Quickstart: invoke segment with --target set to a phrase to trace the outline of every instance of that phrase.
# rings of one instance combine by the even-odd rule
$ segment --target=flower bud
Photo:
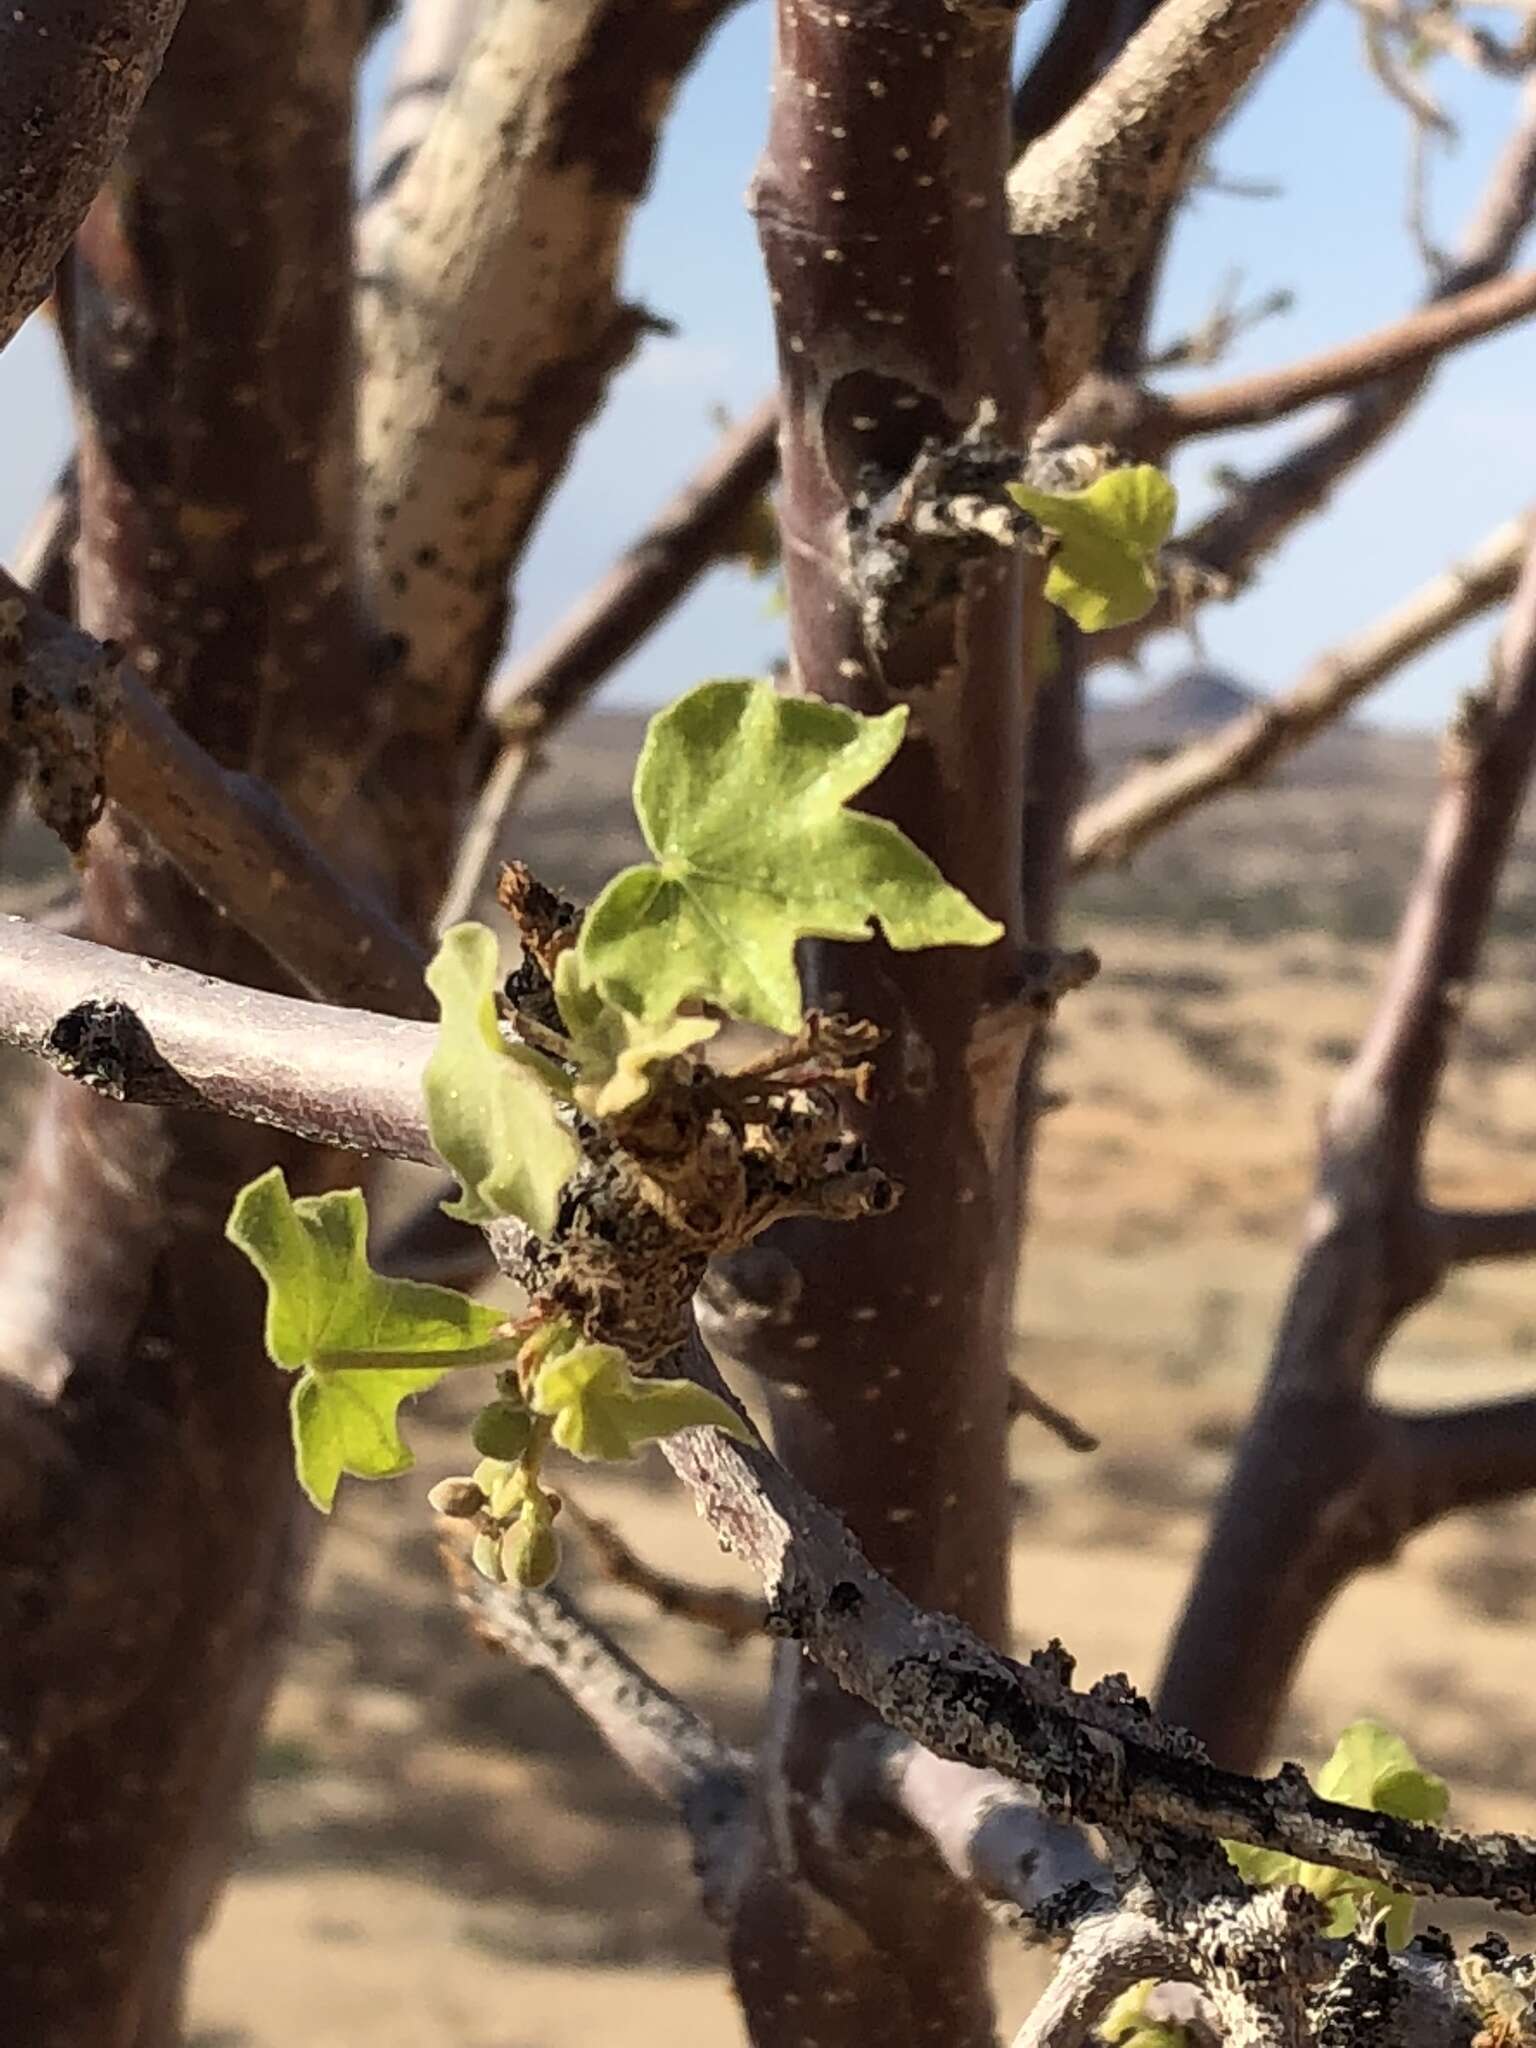
[[[485,1505],[486,1497],[480,1486],[470,1477],[457,1476],[444,1479],[431,1488],[427,1496],[429,1504],[435,1513],[455,1520],[469,1520],[474,1518]]]
[[[524,1517],[506,1531],[501,1541],[500,1564],[507,1581],[527,1589],[536,1589],[548,1583],[557,1574],[560,1558],[559,1540],[546,1520]]]
[[[474,1419],[471,1429],[472,1442],[482,1456],[500,1461],[514,1461],[520,1459],[528,1447],[532,1433],[532,1421],[525,1406],[501,1398],[489,1404]]]

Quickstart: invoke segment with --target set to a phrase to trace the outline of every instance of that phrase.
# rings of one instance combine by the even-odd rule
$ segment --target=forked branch
[[[30,764],[35,807],[74,852],[80,851],[105,799],[110,798],[144,826],[197,889],[251,935],[306,988],[325,998],[410,1016],[431,1014],[421,977],[426,957],[395,923],[316,846],[280,799],[258,779],[225,770],[186,734],[132,670],[92,637],[48,612],[37,598],[0,570],[0,731],[11,749]]]
[[[1164,0],[1103,76],[1021,160],[1009,180],[1009,202],[1043,411],[1053,410],[1096,363],[1128,290],[1150,254],[1149,243],[1207,141],[1265,58],[1298,17],[1306,0]]]
[[[1385,440],[1425,388],[1437,358],[1360,390],[1330,419],[1275,462],[1235,485],[1228,500],[1178,538],[1178,552],[1193,568],[1190,584],[1229,596],[1241,589],[1259,566],[1305,519],[1322,508],[1347,474]],[[1507,269],[1529,225],[1536,198],[1536,78],[1523,87],[1520,114],[1510,140],[1497,161],[1462,236],[1457,261],[1428,296],[1430,305],[1477,288]],[[1181,624],[1187,602],[1187,588],[1170,585],[1149,614],[1134,625],[1094,636],[1090,656],[1095,662],[1125,660],[1154,632]]]
[[[1422,1146],[1536,757],[1536,547],[1528,550],[1486,691],[1468,697],[1447,746],[1445,781],[1374,1018],[1326,1113],[1309,1228],[1261,1398],[1241,1444],[1169,1656],[1159,1701],[1167,1716],[1195,1730],[1222,1760],[1251,1766],[1262,1754],[1302,1648],[1333,1595],[1363,1564],[1383,1561],[1434,1512],[1524,1490],[1533,1478],[1529,1404],[1416,1427],[1382,1413],[1370,1399],[1375,1364],[1398,1321],[1439,1287],[1454,1239],[1421,1195]],[[1405,1430],[1414,1456],[1405,1477]]]
[[[1076,1694],[1064,1681],[1071,1667],[1058,1650],[1022,1665],[990,1648],[962,1624],[919,1608],[870,1566],[841,1521],[811,1497],[766,1449],[702,1429],[670,1438],[662,1447],[714,1530],[763,1580],[775,1633],[796,1641],[887,1724],[938,1755],[1040,1788],[1051,1804],[1131,1839],[1166,1830],[1272,1847],[1410,1891],[1485,1900],[1536,1915],[1536,1844],[1511,1835],[1463,1836],[1321,1799],[1294,1765],[1265,1780],[1213,1766],[1193,1739],[1149,1718],[1119,1680]],[[724,1394],[720,1378],[696,1337],[675,1366]]]

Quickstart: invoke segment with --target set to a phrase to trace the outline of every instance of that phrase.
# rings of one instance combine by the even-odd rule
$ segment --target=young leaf
[[[1344,1729],[1331,1756],[1316,1778],[1317,1791],[1326,1798],[1413,1821],[1437,1822],[1443,1819],[1450,1797],[1443,1779],[1420,1768],[1406,1744],[1375,1721],[1361,1718]],[[1281,1852],[1228,1843],[1224,1845],[1228,1858],[1247,1881],[1255,1885],[1298,1884],[1332,1905],[1326,1933],[1345,1935],[1383,1911],[1388,1942],[1396,1949],[1405,1945],[1411,1931],[1413,1899],[1365,1878],[1307,1862]]]
[[[685,1380],[636,1378],[622,1352],[610,1345],[579,1343],[556,1353],[541,1366],[533,1384],[529,1407],[553,1422],[552,1439],[560,1447],[585,1460],[618,1462],[629,1458],[646,1443],[694,1426],[713,1425],[745,1442],[751,1436],[734,1412],[715,1395]]]
[[[1132,1986],[1113,2001],[1098,2025],[1098,2037],[1113,2048],[1192,2048],[1189,2031],[1176,2023],[1148,2016],[1148,1998],[1157,1988],[1157,1979],[1145,1979]]]
[[[891,761],[908,717],[904,706],[873,719],[812,699],[783,699],[766,683],[723,681],[703,685],[651,721],[635,775],[634,806],[656,864],[628,868],[608,884],[584,920],[577,951],[584,980],[610,1001],[648,1024],[670,1018],[690,997],[788,1034],[800,1025],[801,997],[793,945],[803,936],[866,940],[876,919],[896,949],[992,943],[1003,928],[981,914],[893,824],[844,808]]]
[[[496,1000],[500,964],[495,937],[485,926],[465,922],[448,930],[425,976],[442,1014],[439,1035],[423,1079],[432,1143],[462,1183],[460,1200],[444,1206],[448,1214],[477,1225],[510,1214],[541,1236],[550,1236],[555,1226],[561,1189],[579,1162],[579,1147],[557,1118],[551,1091],[562,1086],[558,1071],[529,1049],[508,1041],[498,1026]]]
[[[239,1191],[226,1224],[226,1237],[253,1262],[267,1285],[265,1346],[276,1365],[302,1374],[293,1391],[291,1415],[299,1480],[317,1506],[328,1511],[343,1471],[369,1478],[393,1476],[414,1462],[397,1429],[400,1401],[436,1383],[451,1366],[480,1362],[509,1350],[493,1338],[504,1316],[445,1288],[380,1277],[366,1263],[367,1212],[362,1193],[352,1189],[292,1200],[281,1169],[273,1169]]]
[[[1152,465],[1112,470],[1081,492],[1056,493],[1010,483],[1010,496],[1060,542],[1049,567],[1044,594],[1087,633],[1133,622],[1144,615],[1156,597],[1155,557],[1172,529],[1178,499],[1170,481]]]
[[[1443,1779],[1421,1767],[1404,1741],[1373,1720],[1361,1718],[1346,1727],[1316,1781],[1316,1790],[1326,1798],[1416,1822],[1437,1823],[1443,1820],[1449,1804],[1449,1790]]]
[[[329,1513],[343,1474],[371,1480],[393,1477],[411,1468],[415,1458],[399,1433],[398,1412],[403,1401],[435,1384],[444,1375],[441,1370],[304,1371],[294,1387],[289,1408],[296,1472],[300,1485],[317,1509]]]
[[[720,1026],[713,1019],[675,1015],[651,1025],[607,1002],[585,982],[575,950],[567,950],[557,961],[554,984],[556,999],[579,1068],[573,1092],[578,1105],[594,1118],[612,1117],[639,1104],[650,1090],[650,1068],[713,1037]]]

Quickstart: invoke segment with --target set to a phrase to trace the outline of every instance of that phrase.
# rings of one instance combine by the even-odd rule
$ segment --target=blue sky
[[[542,526],[521,576],[515,641],[529,646],[595,576],[710,446],[720,409],[743,410],[767,387],[773,362],[768,303],[743,196],[766,127],[770,8],[750,0],[720,31],[683,91],[664,146],[657,181],[632,233],[625,289],[677,325],[675,338],[650,341],[620,379]],[[1422,293],[1422,269],[1404,223],[1409,124],[1364,69],[1354,17],[1345,0],[1321,0],[1216,145],[1215,164],[1229,178],[1280,183],[1276,200],[1203,195],[1184,211],[1157,320],[1160,337],[1198,322],[1235,268],[1251,297],[1284,286],[1298,294],[1293,312],[1263,324],[1230,355],[1220,374],[1268,367],[1392,320]],[[1536,494],[1536,340],[1527,328],[1480,345],[1452,361],[1409,426],[1347,484],[1331,510],[1286,547],[1252,593],[1201,618],[1205,653],[1260,687],[1282,687],[1313,654],[1370,619]],[[754,672],[777,652],[781,635],[763,588],[733,569],[717,571],[609,686],[612,700],[657,702],[709,674]],[[0,552],[14,546],[67,444],[67,414],[48,333],[34,322],[0,359]],[[1441,240],[1452,240],[1515,113],[1515,90],[1442,65],[1430,77],[1462,127],[1459,145],[1434,153],[1431,218]],[[1442,720],[1457,689],[1477,679],[1490,629],[1473,626],[1373,699],[1374,716],[1412,726]],[[1255,466],[1295,431],[1282,428],[1201,443],[1174,468],[1187,514],[1210,502],[1216,465]],[[1189,660],[1189,640],[1168,634],[1149,647],[1144,680],[1154,680]],[[1032,0],[1020,39],[1023,49],[1049,25],[1049,0]],[[377,104],[388,48],[369,66],[363,114]],[[1141,688],[1143,678],[1108,672],[1106,689]]]

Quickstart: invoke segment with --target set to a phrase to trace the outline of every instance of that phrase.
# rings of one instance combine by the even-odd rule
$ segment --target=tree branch
[[[563,1523],[579,1529],[601,1572],[614,1583],[639,1594],[664,1616],[681,1618],[715,1632],[733,1646],[765,1631],[766,1611],[761,1600],[730,1587],[701,1585],[687,1582],[654,1568],[641,1559],[611,1522],[588,1514],[570,1496],[565,1498]]]
[[[0,236],[0,349],[44,297],[104,177],[121,150],[160,64],[182,10],[182,0],[85,0],[66,9],[7,8],[0,17],[0,192],[5,195],[4,231]]]
[[[1507,596],[1515,587],[1529,529],[1525,518],[1504,523],[1465,559],[1440,573],[1372,627],[1316,660],[1288,692],[1238,714],[1210,735],[1188,743],[1165,760],[1133,769],[1121,783],[1084,807],[1071,828],[1071,864],[1076,875],[1126,860],[1147,840],[1214,797],[1248,785],[1298,749],[1406,663]]]
[[[702,465],[605,576],[537,647],[497,678],[487,698],[487,714],[503,734],[503,745],[484,783],[456,854],[454,875],[438,916],[443,927],[465,915],[482,885],[507,816],[542,742],[583,704],[705,572],[729,552],[748,510],[773,481],[777,468],[778,402],[772,395],[726,432]]]
[[[1498,649],[1490,689],[1467,700],[1447,750],[1446,777],[1372,1022],[1328,1109],[1307,1236],[1259,1402],[1243,1437],[1172,1645],[1159,1696],[1163,1713],[1196,1731],[1222,1760],[1249,1765],[1261,1756],[1305,1642],[1336,1590],[1364,1564],[1383,1561],[1422,1518],[1404,1474],[1401,1440],[1370,1399],[1370,1381],[1385,1341],[1402,1317],[1435,1291],[1445,1271],[1445,1238],[1419,1191],[1423,1140],[1536,757],[1536,551],[1529,547]],[[1528,1458],[1522,1449],[1485,1467],[1485,1486],[1528,1484]],[[1457,1439],[1460,1463],[1494,1442],[1486,1430]]]
[[[1124,0],[1062,0],[1050,33],[1014,91],[1011,111],[1015,148],[1022,151],[1056,126],[1072,109],[1095,82],[1107,56],[1117,52],[1126,38],[1119,18],[1125,11]]]
[[[32,765],[31,788],[38,813],[78,853],[107,796],[148,830],[189,881],[316,995],[418,1018],[432,1014],[422,979],[425,956],[376,903],[321,852],[282,802],[259,780],[221,768],[158,702],[131,667],[86,633],[47,612],[38,600],[0,570],[0,727],[10,747]]]
[[[656,135],[676,83],[732,0],[682,0],[659,10],[644,0],[498,0],[488,9],[429,131],[371,222],[360,309],[364,364],[360,414],[363,566],[367,600],[391,664],[385,679],[388,743],[379,765],[379,791],[406,892],[423,923],[437,906],[459,797],[457,749],[503,641],[509,576],[534,520],[606,386],[647,325],[645,314],[618,301],[618,265],[630,216],[649,179]]]
[[[1188,1967],[1175,1934],[1145,1911],[1118,1907],[1089,1915],[1078,1925],[1054,1976],[1012,2043],[1012,2048],[1096,2048],[1099,2024],[1117,1998],[1144,1979],[1177,1980]]]
[[[636,1777],[676,1812],[691,1837],[705,1903],[713,1918],[725,1921],[740,1872],[752,1782],[751,1762],[648,1674],[601,1631],[558,1586],[536,1592],[491,1585],[466,1566],[457,1549],[443,1548],[459,1602],[482,1641],[553,1680]]]
[[[1439,1236],[1445,1260],[1448,1266],[1522,1258],[1536,1254],[1536,1207],[1517,1207],[1499,1210],[1451,1210],[1437,1207],[1433,1213],[1433,1226]]]
[[[1247,1777],[1211,1764],[1196,1741],[1152,1720],[1121,1680],[1105,1681],[1085,1696],[1067,1689],[1070,1662],[1057,1647],[1023,1665],[990,1648],[953,1618],[922,1610],[870,1566],[842,1522],[806,1492],[766,1449],[703,1428],[670,1438],[661,1447],[720,1539],[760,1575],[770,1602],[770,1629],[801,1646],[886,1723],[934,1753],[1038,1788],[1053,1807],[1133,1840],[1152,1829],[1271,1847],[1417,1893],[1485,1900],[1536,1915],[1536,1843],[1506,1834],[1482,1836],[1453,1833],[1322,1799],[1291,1764],[1269,1779]],[[669,1364],[729,1399],[723,1382],[697,1338]]]
[[[1129,288],[1150,254],[1148,237],[1160,233],[1166,210],[1180,191],[1196,156],[1261,63],[1300,14],[1306,0],[1164,0],[1089,92],[1021,159],[1008,180],[1009,207],[1043,411],[1054,410],[1097,362]]]
[[[315,1142],[360,1152],[437,1163],[425,1125],[421,1075],[436,1034],[426,1025],[254,990],[7,918],[0,919],[0,1040],[46,1060],[55,1070],[116,1101],[200,1109],[290,1131]]]
[[[1405,1468],[1409,1512],[1414,1528],[1427,1526],[1447,1513],[1496,1504],[1536,1488],[1536,1397],[1514,1397],[1455,1409],[1389,1417],[1398,1436]]]
[[[951,1872],[992,1904],[1009,1906],[1032,1916],[1047,1899],[1075,1885],[1103,1886],[1107,1876],[1080,1829],[1054,1818],[1035,1795],[999,1773],[938,1757],[909,1738],[880,1730],[861,1745],[875,1757],[875,1784],[869,1789],[932,1843]]]
[[[1269,467],[1241,482],[1224,504],[1177,540],[1177,551],[1194,573],[1181,587],[1170,584],[1150,613],[1136,624],[1094,636],[1090,646],[1094,662],[1126,660],[1153,633],[1180,625],[1186,606],[1189,581],[1228,597],[1242,588],[1258,566],[1305,518],[1322,508],[1343,477],[1386,438],[1419,396],[1433,372],[1435,359],[1357,393],[1335,417]],[[1430,293],[1430,305],[1478,287],[1508,268],[1536,204],[1536,78],[1522,92],[1520,118],[1487,183],[1462,238],[1459,260]]]
[[[1189,438],[1268,423],[1305,406],[1349,394],[1363,385],[1412,368],[1497,332],[1536,311],[1536,270],[1498,279],[1433,302],[1384,329],[1280,369],[1164,398],[1153,405],[1153,435],[1164,438],[1153,461],[1170,446]]]
[[[362,272],[368,275],[370,242],[387,232],[386,201],[415,153],[430,132],[484,15],[487,0],[413,0],[403,9],[397,48],[389,86],[372,140],[371,171],[359,214],[358,238]]]

